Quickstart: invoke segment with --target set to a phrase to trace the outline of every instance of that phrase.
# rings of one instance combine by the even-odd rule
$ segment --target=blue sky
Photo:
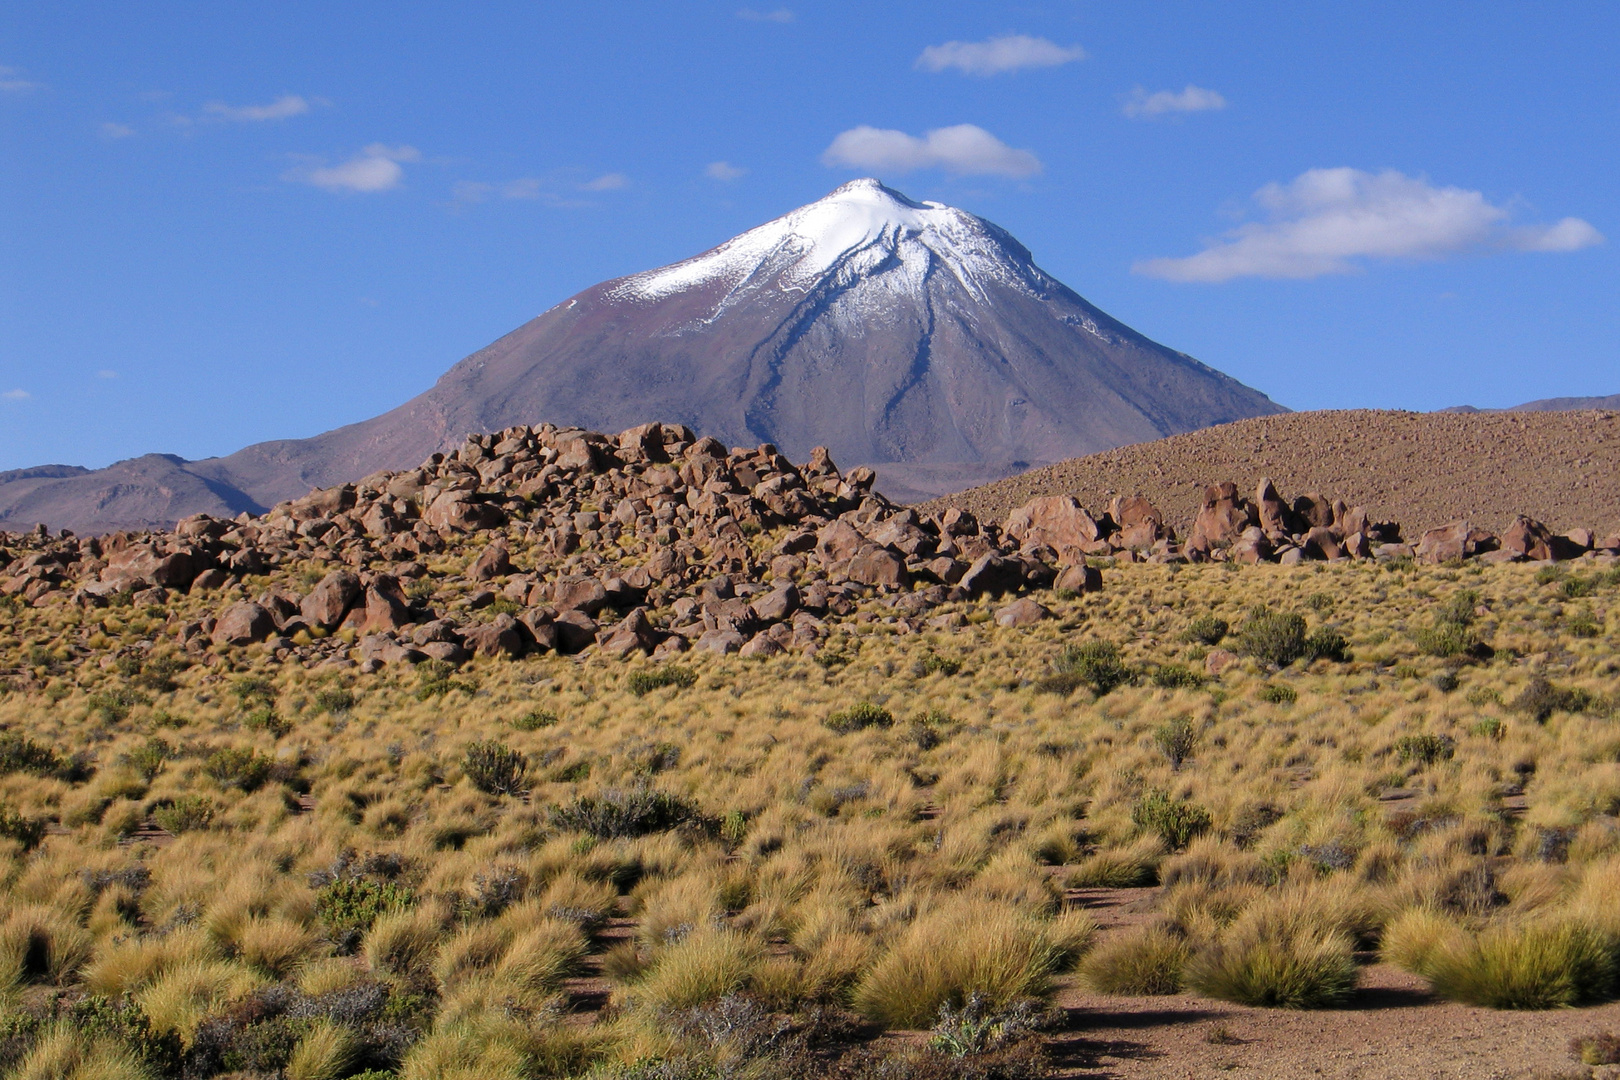
[[[1613,64],[1620,4],[1478,4],[729,3],[359,4],[13,4],[0,29],[0,469],[57,461],[95,466],[150,450],[202,458],[267,438],[303,436],[376,414],[420,392],[454,362],[591,283],[684,258],[868,173],[914,196],[959,205],[1009,228],[1047,269],[1115,317],[1298,408],[1504,406],[1544,396],[1620,393],[1620,76]]]

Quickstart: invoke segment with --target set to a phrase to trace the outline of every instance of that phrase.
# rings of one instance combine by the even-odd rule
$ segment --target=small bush
[[[1198,689],[1205,684],[1205,677],[1184,665],[1174,663],[1161,665],[1154,670],[1151,676],[1152,683],[1157,687],[1164,689]]]
[[[1080,685],[1087,686],[1099,697],[1135,678],[1135,672],[1124,662],[1118,645],[1108,641],[1093,640],[1064,649],[1053,663],[1051,676],[1045,681],[1051,684],[1041,688],[1068,692]]]
[[[316,917],[344,952],[352,952],[365,932],[384,914],[409,908],[414,901],[411,890],[399,884],[360,877],[337,880],[320,888],[316,895]]]
[[[637,1003],[653,1012],[695,1008],[746,990],[761,957],[760,942],[748,936],[723,930],[706,930],[692,933],[662,951],[635,988]]]
[[[127,718],[134,707],[150,704],[150,700],[143,695],[128,688],[119,688],[114,690],[89,695],[87,702],[90,717],[96,717],[108,724],[118,724]]]
[[[191,794],[181,796],[170,803],[154,809],[151,816],[157,826],[175,835],[207,828],[217,812],[217,807],[212,800],[200,795]]]
[[[0,775],[16,772],[27,772],[42,776],[50,776],[62,771],[64,764],[63,759],[53,750],[19,734],[0,732]]]
[[[894,717],[890,711],[869,701],[863,701],[845,710],[835,711],[828,716],[825,722],[827,727],[840,734],[846,734],[872,727],[885,728],[891,727],[894,722]]]
[[[281,716],[272,706],[264,705],[250,710],[243,717],[241,726],[250,731],[264,731],[277,739],[291,731],[291,724]]]
[[[1304,658],[1309,661],[1326,660],[1343,663],[1348,657],[1348,640],[1339,630],[1329,627],[1322,627],[1308,634],[1303,642]]]
[[[1306,621],[1301,615],[1274,613],[1262,606],[1252,610],[1237,635],[1235,651],[1278,667],[1286,667],[1305,655]]]
[[[1341,1004],[1354,990],[1358,977],[1353,944],[1338,912],[1323,911],[1313,902],[1300,902],[1300,898],[1279,897],[1275,900],[1260,900],[1242,913],[1218,942],[1194,955],[1184,972],[1187,986],[1205,996],[1252,1006],[1296,1008],[1317,1008]]]
[[[1162,790],[1152,789],[1137,800],[1132,810],[1132,821],[1137,825],[1157,835],[1173,850],[1182,850],[1195,838],[1208,830],[1212,823],[1211,815],[1206,809],[1189,801],[1173,799]]]
[[[26,851],[30,851],[39,845],[44,835],[46,824],[44,820],[27,818],[4,803],[0,803],[0,837],[15,841]]]
[[[234,787],[246,792],[255,791],[269,778],[272,763],[269,759],[249,748],[222,748],[211,753],[204,761],[203,772],[223,787],[229,788]]]
[[[142,746],[124,755],[123,762],[144,779],[150,781],[163,771],[168,761],[176,756],[174,750],[167,741],[160,737],[154,736],[147,739]]]
[[[1572,1056],[1586,1065],[1593,1066],[1620,1064],[1620,1036],[1609,1032],[1600,1032],[1591,1034],[1571,1037],[1569,1048]]]
[[[550,824],[558,830],[584,832],[601,839],[636,837],[669,830],[701,817],[696,810],[678,797],[665,792],[637,789],[630,791],[609,790],[598,797],[582,796],[566,806],[552,807],[548,813]]]
[[[269,679],[255,676],[242,676],[233,681],[231,691],[237,698],[243,708],[249,708],[259,705],[273,705],[276,697],[274,685]]]
[[[1211,646],[1217,645],[1225,637],[1229,630],[1229,623],[1212,615],[1204,615],[1192,621],[1182,636],[1183,640],[1189,643]]]
[[[467,779],[479,790],[487,794],[499,796],[518,794],[529,766],[527,756],[496,741],[474,742],[463,754],[462,767]]]
[[[1414,761],[1424,766],[1428,766],[1444,760],[1449,760],[1455,755],[1455,740],[1448,736],[1427,733],[1403,736],[1397,739],[1394,745],[1398,760],[1402,763]]]
[[[1418,630],[1413,636],[1413,641],[1422,652],[1440,658],[1450,658],[1470,653],[1477,648],[1478,642],[1473,630],[1466,625],[1445,621],[1438,621],[1431,626]]]
[[[1192,754],[1198,740],[1198,732],[1190,717],[1180,716],[1166,721],[1154,731],[1154,742],[1175,770],[1179,770],[1181,766]]]
[[[960,1008],[953,1008],[949,1002],[941,1007],[938,1020],[930,1030],[930,1048],[952,1058],[976,1057],[997,1052],[1031,1039],[1047,1024],[1048,1016],[1031,1000],[1021,1000],[1002,1010],[993,1009],[984,994],[974,991]]]
[[[962,662],[957,659],[943,657],[934,652],[930,651],[914,665],[914,672],[920,677],[935,674],[947,676],[953,676],[959,673],[962,667]]]
[[[355,694],[347,687],[329,686],[316,691],[311,703],[317,711],[332,714],[340,714],[350,712],[357,701]]]
[[[1298,694],[1294,688],[1284,684],[1270,683],[1260,690],[1259,695],[1260,699],[1268,703],[1282,705],[1290,705],[1297,701]]]
[[[558,715],[554,712],[542,709],[532,709],[512,721],[512,728],[521,731],[533,731],[548,727],[555,726],[559,721]]]
[[[633,695],[640,697],[660,688],[671,686],[684,689],[693,686],[697,679],[697,674],[692,668],[670,664],[631,672],[626,678],[626,687]]]
[[[1085,983],[1098,993],[1123,996],[1169,995],[1181,992],[1182,972],[1191,952],[1186,941],[1163,926],[1145,925],[1122,931],[1090,952],[1081,962],[1080,973]]]
[[[1594,700],[1589,693],[1581,689],[1559,687],[1539,676],[1532,679],[1509,706],[1513,711],[1526,714],[1539,723],[1544,723],[1556,712],[1584,712],[1592,706]]]

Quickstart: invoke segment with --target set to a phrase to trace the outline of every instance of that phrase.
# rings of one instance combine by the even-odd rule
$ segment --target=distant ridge
[[[1467,414],[1356,410],[1303,412],[1245,420],[1063,462],[925,504],[925,510],[957,505],[990,520],[1001,520],[1016,507],[1039,495],[1073,494],[1086,506],[1105,507],[1112,495],[1144,495],[1164,510],[1167,521],[1184,530],[1195,516],[1206,484],[1230,479],[1251,496],[1260,479],[1269,476],[1289,498],[1310,490],[1329,493],[1366,508],[1375,518],[1401,521],[1411,532],[1465,517],[1483,528],[1501,531],[1523,512],[1560,531],[1581,526],[1613,534],[1620,527],[1620,411],[1504,411]]]
[[[1472,406],[1457,406],[1441,410],[1447,413],[1474,413],[1494,411],[1527,412],[1595,410],[1611,410],[1620,409],[1620,394],[1604,396],[1572,397],[1560,397],[1537,400],[1501,410],[1482,409]]]

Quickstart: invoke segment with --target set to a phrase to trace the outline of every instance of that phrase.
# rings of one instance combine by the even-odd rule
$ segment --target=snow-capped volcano
[[[773,442],[796,461],[825,444],[841,466],[874,465],[881,489],[898,498],[950,492],[1036,465],[1282,409],[1264,395],[1111,319],[1035,265],[1028,250],[1000,227],[959,209],[913,199],[865,178],[685,261],[590,287],[452,367],[431,389],[384,415],[308,439],[258,444],[225,458],[172,465],[202,479],[228,506],[245,500],[263,506],[382,469],[412,467],[433,452],[458,445],[466,433],[547,421],[612,432],[652,420],[678,422],[735,446]],[[95,473],[49,481],[54,489],[107,486]]]
[[[870,277],[903,293],[921,288],[930,273],[945,272],[977,299],[985,299],[984,284],[1031,287],[1051,282],[1030,262],[1029,253],[1003,230],[966,212],[937,202],[916,202],[868,177],[847,183],[824,198],[745,233],[704,254],[677,264],[628,277],[609,295],[618,301],[655,300],[671,294],[718,284],[726,289],[719,311],[752,297],[754,289],[773,287],[788,291],[808,291],[829,278],[839,285]]]

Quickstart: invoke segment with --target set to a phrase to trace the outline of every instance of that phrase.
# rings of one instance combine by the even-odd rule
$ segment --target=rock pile
[[[1030,593],[1051,588],[1077,594],[1100,589],[1100,572],[1087,560],[1280,562],[1409,556],[1430,562],[1476,557],[1489,561],[1561,559],[1620,549],[1620,536],[1599,540],[1583,530],[1558,536],[1522,517],[1501,538],[1458,521],[1405,544],[1397,524],[1371,521],[1363,510],[1312,492],[1288,502],[1267,479],[1248,500],[1230,482],[1209,486],[1190,534],[1182,543],[1156,507],[1143,498],[1116,498],[1096,516],[1070,496],[1042,496],[1019,508],[999,527],[954,507],[928,516],[873,493],[871,469],[841,473],[822,448],[797,467],[770,445],[733,450],[678,425],[652,423],[613,436],[546,424],[469,437],[461,449],[404,472],[384,472],[279,505],[262,517],[186,518],[171,532],[79,538],[67,533],[0,534],[0,595],[35,607],[124,605],[167,612],[167,631],[200,657],[258,644],[281,662],[386,664],[545,652],[672,655],[692,648],[751,656],[818,648],[836,620],[884,618],[900,633],[958,624],[964,616],[932,609],[985,595],[1015,597],[995,612],[999,626],[1027,626],[1051,614]]]
[[[352,657],[367,665],[551,651],[672,654],[691,648],[756,655],[818,647],[831,621],[855,615],[856,603],[874,598],[889,609],[899,631],[919,630],[932,609],[946,602],[1056,587],[1078,593],[1100,588],[1099,571],[955,511],[926,518],[873,492],[871,469],[841,473],[823,449],[797,467],[770,446],[732,450],[679,426],[653,423],[614,436],[546,425],[473,436],[453,455],[436,454],[414,471],[380,473],[277,506],[261,518],[185,518],[172,532],[88,537],[0,534],[0,591],[34,604],[181,606],[179,595],[216,594],[207,617],[171,618],[172,630],[194,654],[263,643],[280,659],[316,664]],[[1020,626],[1035,616],[1026,604],[1007,618]]]

